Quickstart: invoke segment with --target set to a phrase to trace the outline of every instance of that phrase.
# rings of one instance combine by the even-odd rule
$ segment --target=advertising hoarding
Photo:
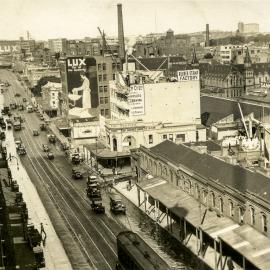
[[[21,46],[20,46],[18,41],[9,41],[3,40],[1,41],[0,39],[0,55],[3,54],[8,54],[21,53]]]
[[[139,85],[131,85],[130,87],[130,91],[128,97],[128,102],[130,109],[130,116],[133,116],[144,115],[145,111],[144,97],[144,86],[141,84],[137,84]]]
[[[199,81],[200,77],[199,79],[199,69],[194,69],[192,70],[182,70],[177,72],[177,75],[178,81],[184,82],[185,81]]]
[[[98,105],[98,92],[96,64],[95,58],[91,57],[68,57],[66,60],[66,86],[69,109],[78,108],[88,109],[92,108],[96,108]]]

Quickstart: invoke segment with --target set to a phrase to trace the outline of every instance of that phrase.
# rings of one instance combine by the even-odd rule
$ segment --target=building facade
[[[207,254],[214,253],[222,259],[222,248],[216,248],[226,244],[227,254],[245,269],[267,269],[266,265],[267,259],[263,259],[267,246],[256,246],[256,239],[260,238],[264,243],[268,243],[270,234],[269,227],[270,214],[269,209],[269,178],[259,173],[248,171],[238,166],[228,164],[210,155],[197,152],[184,145],[176,145],[168,140],[152,148],[141,147],[132,154],[132,164],[133,170],[138,176],[138,191],[139,203],[143,204],[142,209],[149,210],[153,208],[157,211],[157,223],[160,217],[168,216],[168,229],[172,234],[174,230],[169,224],[178,224],[177,230],[184,244],[187,243],[186,238],[195,238],[199,247],[196,251],[202,252],[202,258]],[[239,237],[252,252],[243,251],[242,246],[233,244]],[[217,269],[219,263],[215,260],[215,268]],[[243,233],[249,231],[244,238]]]

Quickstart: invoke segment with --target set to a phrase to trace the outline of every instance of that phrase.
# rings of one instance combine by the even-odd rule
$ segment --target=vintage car
[[[52,152],[47,152],[47,157],[49,160],[53,160],[54,158],[54,156]]]
[[[48,145],[44,144],[42,144],[42,148],[44,152],[49,152],[49,148]]]
[[[105,213],[105,208],[102,204],[102,199],[101,197],[99,198],[91,201],[91,207],[94,212],[98,214],[101,213]]]
[[[83,177],[82,173],[81,172],[74,169],[72,169],[72,178],[77,179],[82,179]]]
[[[38,136],[39,135],[39,131],[35,129],[33,131],[33,136]]]

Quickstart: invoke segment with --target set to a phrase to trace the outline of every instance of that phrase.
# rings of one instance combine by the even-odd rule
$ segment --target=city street
[[[107,195],[107,187],[102,190],[103,201],[106,211],[105,215],[98,215],[92,212],[85,190],[86,186],[87,167],[84,168],[84,178],[79,180],[72,179],[72,166],[69,160],[65,156],[59,145],[49,144],[47,137],[48,131],[40,131],[40,136],[33,136],[32,131],[35,129],[39,130],[39,126],[41,122],[35,112],[29,114],[26,110],[22,111],[12,110],[13,115],[20,114],[24,120],[22,131],[14,131],[14,138],[20,137],[27,150],[27,156],[21,156],[21,161],[28,173],[32,181],[37,188],[40,186],[45,189],[50,199],[56,207],[63,219],[63,226],[66,226],[74,237],[74,243],[63,242],[74,269],[88,269],[85,264],[79,265],[73,250],[73,245],[79,245],[81,251],[87,259],[91,269],[115,269],[115,264],[117,260],[116,245],[116,237],[119,232],[125,229],[133,229],[144,236],[149,233],[152,229],[148,228],[149,231],[140,232],[139,226],[141,222],[141,218],[134,207],[129,201],[125,200],[127,207],[127,215],[114,215],[110,212],[109,199]],[[17,81],[15,74],[7,71],[0,71],[0,78],[8,81],[12,84],[4,94],[5,98],[5,104],[9,104],[16,99],[17,103],[21,102],[23,97],[29,98],[26,94],[25,88]],[[55,158],[54,160],[50,161],[42,150],[42,144],[48,144]],[[149,237],[149,243],[156,246],[155,241]],[[20,97],[14,97],[15,93],[19,93]],[[167,256],[163,251],[162,256]],[[50,209],[47,210],[50,215]],[[47,202],[43,202],[45,206]]]

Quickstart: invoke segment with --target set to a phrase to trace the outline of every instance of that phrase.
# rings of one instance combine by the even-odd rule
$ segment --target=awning
[[[270,259],[269,261],[270,253],[270,239],[249,225],[243,225],[238,228],[220,235],[219,236],[220,239],[230,246],[258,268],[264,270],[270,270]]]
[[[154,177],[154,178],[142,181],[137,183],[137,186],[147,193],[153,198],[160,202],[166,207],[174,214],[178,217],[182,218],[184,217],[189,223],[195,227],[200,227],[201,223],[204,213],[207,208],[185,192],[174,186],[168,183],[165,179],[158,177]],[[208,219],[211,220],[215,217],[219,222],[219,218],[217,217],[215,212],[208,211],[204,220],[204,223],[206,223]]]
[[[97,158],[104,159],[113,159],[125,157],[130,157],[130,153],[128,152],[117,152],[111,151],[107,149],[99,149],[95,150],[91,150],[91,154],[97,157]]]

